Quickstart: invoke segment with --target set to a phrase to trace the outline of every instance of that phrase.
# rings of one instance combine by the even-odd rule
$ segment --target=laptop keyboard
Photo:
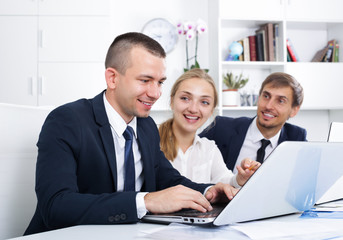
[[[197,217],[201,218],[206,217],[206,218],[211,217],[217,217],[221,211],[222,211],[225,206],[226,205],[214,205],[212,210],[208,212],[203,213],[193,209],[184,209],[177,212],[173,215],[180,215],[186,217]]]

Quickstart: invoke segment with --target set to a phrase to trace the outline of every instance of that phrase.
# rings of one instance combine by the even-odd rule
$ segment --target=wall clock
[[[170,22],[166,19],[162,18],[154,18],[146,23],[142,29],[142,33],[154,39],[161,44],[161,45],[164,49],[166,53],[168,53],[173,50],[178,40],[178,36],[176,26],[175,26]]]

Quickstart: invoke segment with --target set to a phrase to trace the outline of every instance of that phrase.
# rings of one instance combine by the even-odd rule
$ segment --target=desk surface
[[[166,225],[147,223],[137,223],[135,224],[101,225],[82,225],[20,237],[11,239],[24,240],[49,240],[60,239],[69,240],[82,239],[86,240],[95,239],[159,239],[169,240],[176,239],[204,239],[208,240],[213,239],[225,239],[246,240],[251,238],[234,228],[238,226],[212,227],[204,227],[185,225]],[[341,216],[337,219],[305,218],[299,218],[300,214],[293,214],[245,223],[243,225],[248,226],[250,233],[254,233],[255,237],[259,239],[264,239],[269,234],[269,239],[300,239],[313,239],[311,236],[317,239],[343,239],[343,220]],[[275,237],[280,231],[291,235],[285,238],[284,237]],[[342,207],[343,201],[336,201],[337,204]],[[255,234],[260,231],[262,234]],[[269,232],[266,235],[262,233]]]

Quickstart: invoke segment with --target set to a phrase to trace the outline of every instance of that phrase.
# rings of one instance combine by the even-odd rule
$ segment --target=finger
[[[224,191],[226,195],[229,200],[232,200],[235,195],[238,191],[238,190],[229,185],[227,185],[224,187]]]
[[[211,211],[212,209],[212,207],[210,203],[206,198],[204,195],[199,192],[191,189],[189,189],[189,195],[187,201],[192,205],[188,207],[198,210],[202,212]]]

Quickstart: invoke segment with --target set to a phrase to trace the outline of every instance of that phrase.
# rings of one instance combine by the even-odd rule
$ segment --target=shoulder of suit
[[[234,118],[229,117],[225,116],[217,116],[214,120],[220,124],[236,124],[249,123],[251,122],[253,118],[244,117]]]
[[[284,126],[284,130],[287,131],[287,135],[291,137],[292,138],[296,139],[300,136],[305,136],[306,134],[306,129],[303,128],[296,125],[291,124],[289,123],[285,123]],[[292,140],[291,138],[290,140]]]

